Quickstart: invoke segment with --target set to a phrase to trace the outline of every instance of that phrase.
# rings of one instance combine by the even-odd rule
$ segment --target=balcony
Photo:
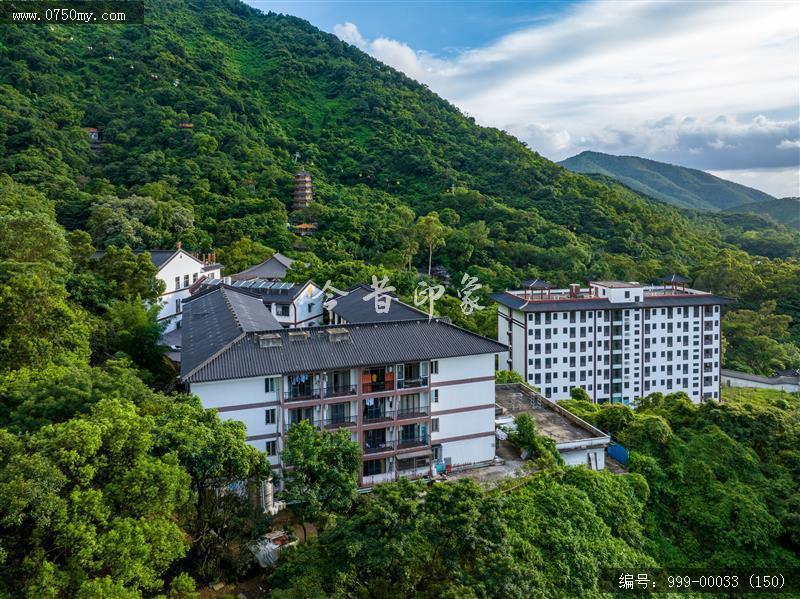
[[[357,395],[357,386],[355,385],[345,384],[347,385],[332,385],[325,388],[325,398],[331,398]]]
[[[397,449],[404,449],[416,447],[425,446],[429,444],[429,439],[427,435],[423,435],[421,436],[414,436],[402,437],[397,443]]]
[[[307,421],[313,426],[317,427],[321,425],[321,420],[317,418],[295,417],[290,414],[287,420],[288,428],[302,421]]]
[[[381,441],[373,441],[365,440],[362,446],[364,455],[368,455],[386,452],[393,451],[395,447],[395,442],[391,440]]]
[[[428,386],[428,376],[423,376],[425,377],[421,377],[399,380],[397,382],[397,389],[404,389],[424,387]]]
[[[366,382],[362,384],[363,392],[364,394],[373,393],[394,390],[393,380],[383,380],[385,381]]]
[[[392,421],[395,415],[394,411],[382,409],[380,410],[365,410],[362,415],[362,420],[364,424],[368,424],[380,422]]]
[[[284,391],[284,401],[290,402],[297,401],[306,401],[321,398],[320,388],[300,388],[295,388]]]
[[[391,482],[395,480],[395,476],[394,472],[387,472],[371,475],[364,475],[362,478],[362,486],[372,486],[376,484],[382,483]]]
[[[328,430],[332,430],[344,427],[351,427],[356,426],[356,416],[334,416],[336,417],[326,418],[321,421],[324,428]]]
[[[416,405],[412,406],[400,407],[396,412],[396,416],[398,420],[425,417],[429,415],[430,411],[430,405]]]
[[[398,470],[397,474],[399,478],[400,477],[411,479],[415,479],[420,478],[431,475],[431,466],[426,466],[424,467],[420,467],[409,469],[402,470]]]

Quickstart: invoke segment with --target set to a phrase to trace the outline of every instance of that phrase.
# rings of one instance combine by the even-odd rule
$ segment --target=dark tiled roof
[[[182,321],[182,344],[181,371],[182,375],[196,368],[240,336],[251,331],[281,328],[280,324],[264,305],[260,298],[239,291],[233,288],[223,286],[199,293],[184,301]]]
[[[520,310],[526,312],[546,312],[619,309],[632,308],[646,308],[711,305],[719,305],[731,303],[732,299],[711,294],[683,294],[645,297],[643,302],[611,303],[608,298],[586,298],[564,299],[545,301],[527,301],[520,297],[507,292],[491,293],[490,298],[499,303],[515,310]]]
[[[349,323],[364,323],[384,321],[388,320],[393,321],[424,319],[428,319],[428,314],[400,301],[394,295],[389,305],[389,311],[385,313],[378,313],[375,309],[374,299],[364,300],[366,296],[372,292],[372,288],[366,285],[357,285],[347,290],[347,295],[343,295],[336,298],[337,303],[332,311]]]
[[[289,304],[305,289],[308,284],[314,284],[310,281],[304,284],[300,284],[270,280],[258,278],[253,278],[244,280],[236,280],[231,283],[232,287],[248,292],[251,295],[256,294],[266,303],[280,303]],[[203,287],[210,287],[214,288],[222,285],[222,281],[218,279],[213,279],[205,283]]]
[[[281,336],[280,347],[261,347],[258,333],[249,333],[238,338],[225,349],[199,367],[182,369],[183,379],[188,382],[201,382],[345,368],[503,352],[507,351],[507,346],[457,327],[438,319],[425,320],[388,321],[377,323],[334,325],[304,329],[281,329],[268,334]],[[345,340],[331,341],[328,331],[346,329]],[[184,338],[184,349],[189,342]]]
[[[276,252],[272,257],[263,262],[231,276],[232,279],[239,280],[255,278],[274,279],[284,279],[287,269],[293,264],[294,260]]]
[[[148,252],[154,265],[159,269],[172,259],[172,257],[177,253],[183,250],[173,249],[171,250],[135,250],[134,253],[137,254]],[[107,252],[100,250],[102,251],[96,251],[92,256],[92,258],[100,258]],[[187,253],[191,257],[196,260],[194,257]],[[223,265],[213,265],[220,267]]]

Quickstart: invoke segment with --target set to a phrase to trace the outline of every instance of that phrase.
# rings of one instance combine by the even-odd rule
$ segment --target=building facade
[[[436,319],[398,322],[393,321],[325,326],[309,329],[288,329],[236,332],[235,328],[219,342],[208,340],[206,331],[197,331],[197,342],[205,350],[187,356],[187,345],[193,345],[195,319],[190,318],[184,330],[184,355],[181,367],[183,380],[206,407],[216,409],[222,418],[245,422],[248,443],[266,452],[274,468],[282,468],[281,453],[287,430],[303,419],[324,430],[346,429],[361,446],[363,454],[360,484],[366,487],[405,476],[413,478],[430,475],[435,463],[451,467],[490,462],[494,457],[494,378],[496,353],[505,351],[505,346]],[[186,306],[207,318],[209,307],[191,301]],[[254,315],[241,314],[229,321],[237,323],[253,321]],[[219,302],[215,311],[224,312],[232,303]],[[248,310],[259,310],[248,302]],[[203,317],[195,325],[204,327]]]
[[[592,282],[586,289],[573,284],[569,289],[553,289],[542,281],[530,281],[524,290],[492,294],[498,304],[498,339],[510,347],[506,368],[515,371],[547,397],[555,400],[568,399],[572,388],[582,387],[595,402],[630,403],[653,392],[671,393],[682,390],[696,402],[706,399],[719,400],[721,354],[721,306],[730,302],[727,298],[688,288],[672,276],[672,282],[653,286],[622,282]]]

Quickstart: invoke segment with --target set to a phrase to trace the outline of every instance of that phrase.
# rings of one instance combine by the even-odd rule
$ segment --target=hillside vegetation
[[[646,195],[678,207],[714,211],[746,203],[753,203],[776,199],[768,194],[709,174],[703,171],[633,156],[618,156],[592,151],[585,151],[558,163],[574,172],[609,176]]]
[[[771,234],[770,225],[749,229],[747,242],[715,221],[689,216],[614,183],[599,183],[550,162],[500,130],[482,127],[421,85],[298,18],[261,13],[235,0],[169,0],[147,3],[147,26],[7,27],[0,29],[0,172],[47,195],[64,227],[88,231],[95,247],[167,248],[179,240],[190,251],[216,250],[241,265],[276,249],[312,263],[309,269],[294,276],[333,280],[338,286],[369,280],[370,274],[386,274],[402,295],[411,293],[432,252],[432,263],[447,269],[455,286],[466,272],[478,277],[485,290],[516,286],[523,277],[543,277],[558,285],[593,278],[650,281],[668,272],[687,273],[712,288],[746,298],[772,297],[800,279],[794,238],[763,250],[769,266],[745,253]],[[291,176],[303,163],[314,176],[317,201],[306,211],[291,213]],[[464,326],[493,335],[491,309],[463,316],[452,288],[438,309]],[[709,276],[732,259],[743,265],[731,275],[759,266],[760,274],[745,283]],[[317,235],[300,240],[287,225],[312,220],[318,223]],[[96,152],[91,149],[85,127],[98,127],[103,142]],[[428,230],[436,242],[422,242]],[[778,299],[778,311],[792,308]]]
[[[748,213],[752,213],[770,218],[775,222],[787,227],[796,229],[800,229],[800,198],[786,197],[788,198],[778,198],[761,202],[742,204],[726,209],[727,212]]]

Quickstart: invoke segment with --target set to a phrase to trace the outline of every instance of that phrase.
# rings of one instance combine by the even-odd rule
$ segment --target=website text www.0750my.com
[[[0,24],[33,24],[38,23],[63,24],[143,24],[144,10],[143,2],[123,2],[83,1],[61,2],[44,1],[22,2],[0,2]]]

